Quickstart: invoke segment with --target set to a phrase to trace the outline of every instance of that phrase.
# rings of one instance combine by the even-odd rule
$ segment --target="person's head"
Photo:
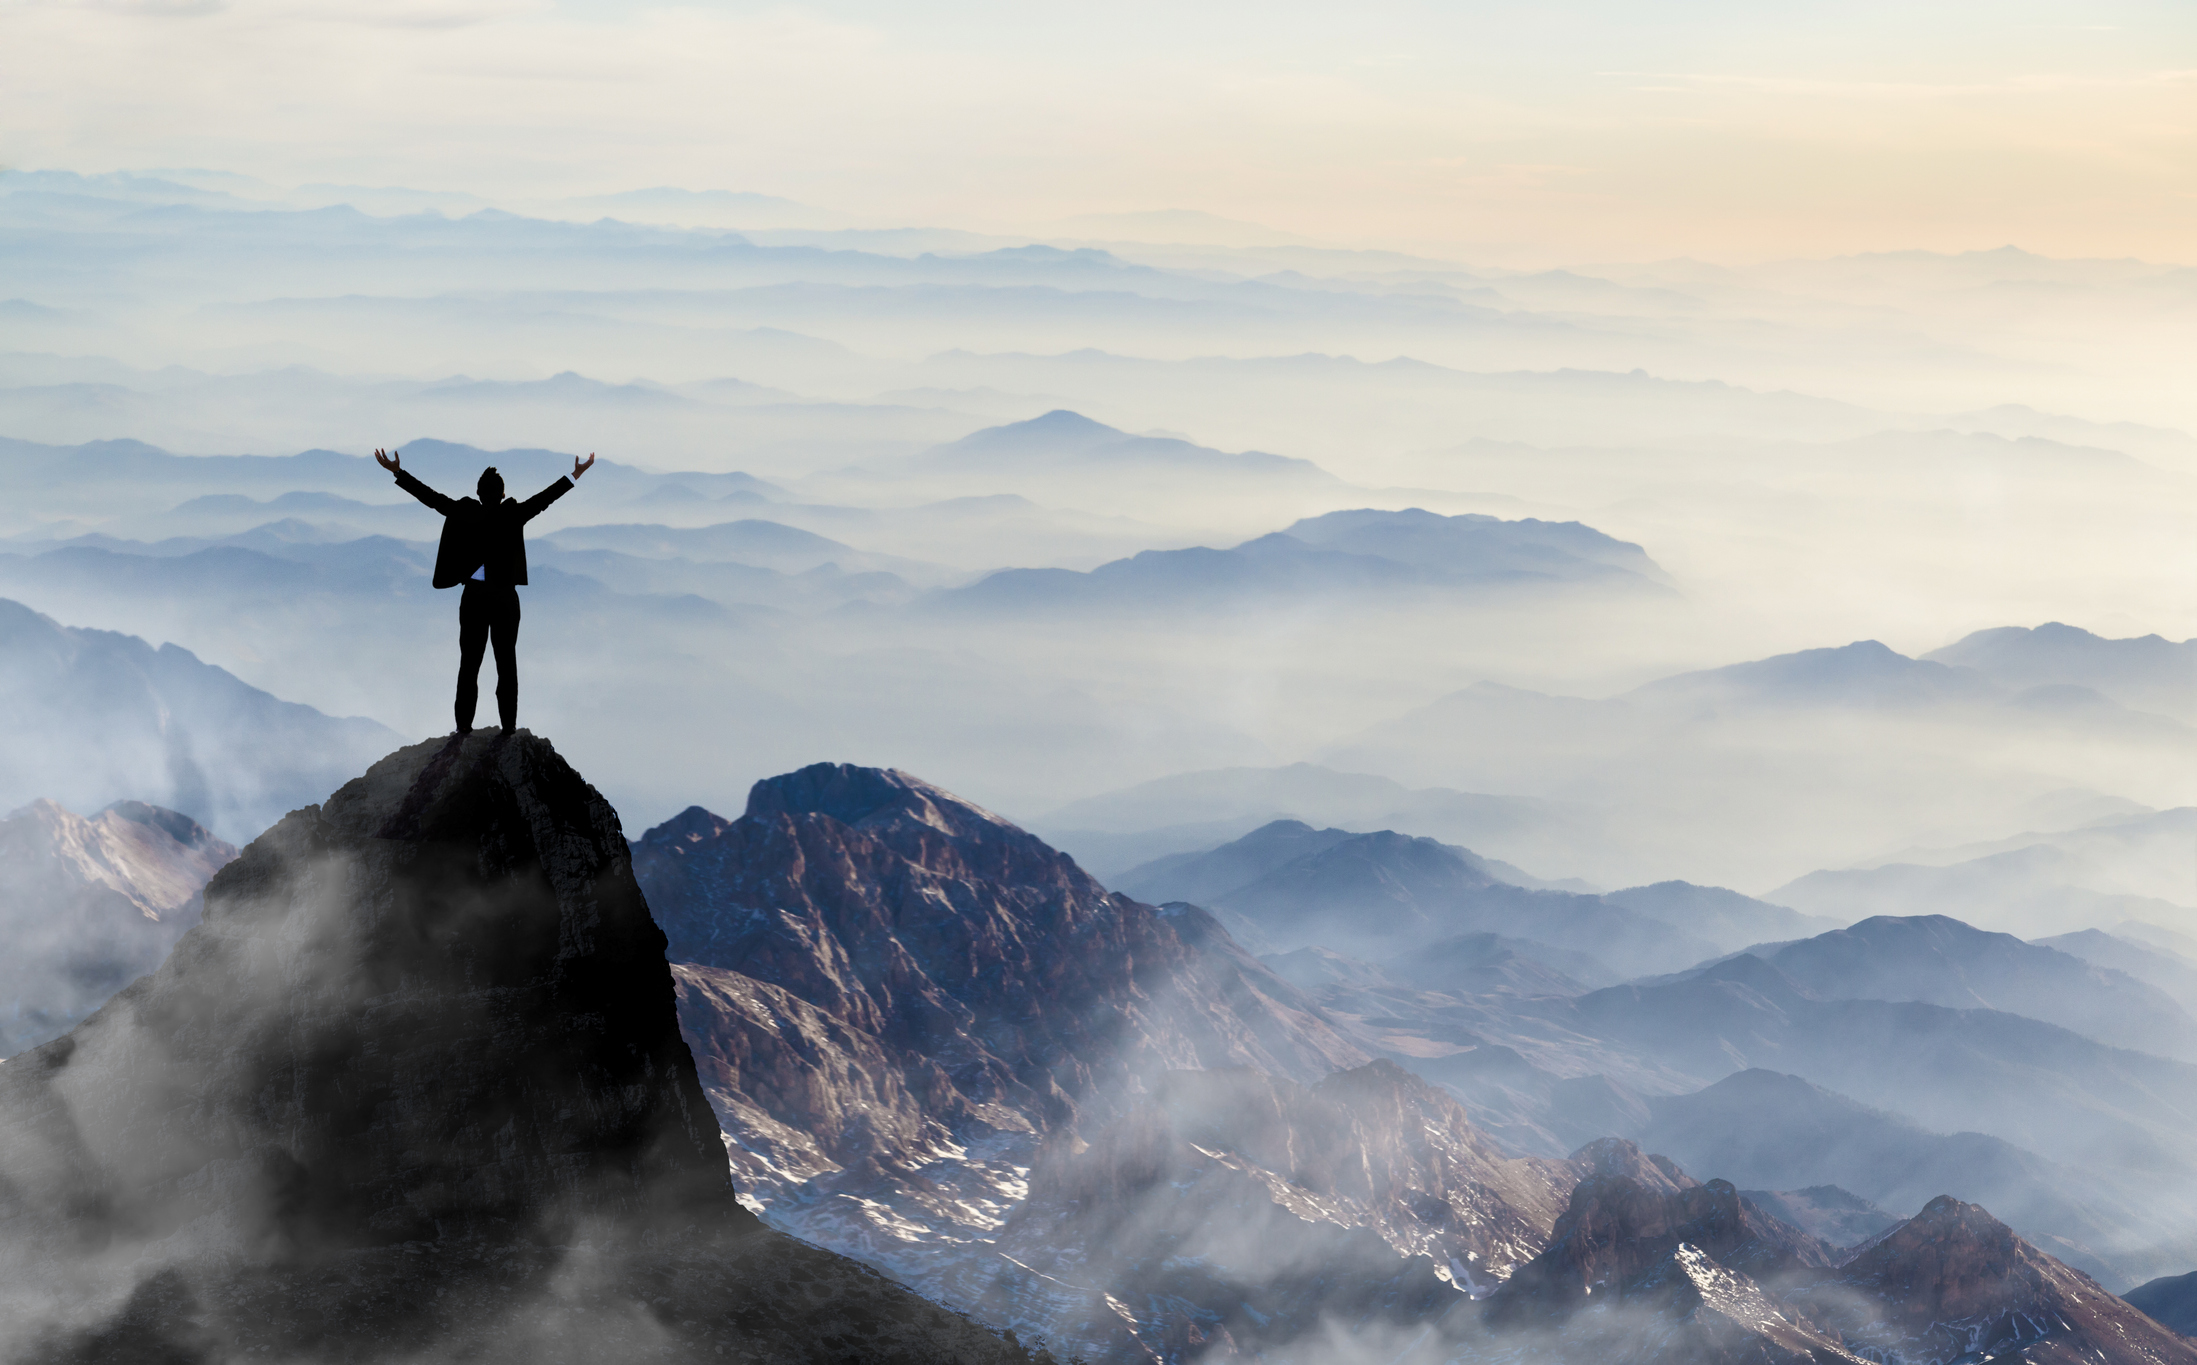
[[[498,505],[504,498],[504,483],[496,468],[492,466],[484,470],[478,482],[477,491],[479,499],[484,506]]]

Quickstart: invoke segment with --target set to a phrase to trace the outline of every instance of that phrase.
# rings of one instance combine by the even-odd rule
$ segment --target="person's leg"
[[[477,677],[490,631],[489,601],[483,589],[469,584],[462,591],[460,602],[460,662],[456,688],[454,712],[457,733],[470,733],[477,704]]]
[[[502,589],[489,625],[498,673],[496,692],[501,723],[506,733],[515,730],[518,683],[515,644],[520,622],[520,603],[516,588],[507,586]]]

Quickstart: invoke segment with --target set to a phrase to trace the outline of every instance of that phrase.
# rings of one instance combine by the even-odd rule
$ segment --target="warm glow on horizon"
[[[1694,3],[1645,11],[1609,4],[1207,6],[1190,15],[1149,2],[1041,15],[1000,4],[899,8],[875,3],[624,7],[497,0],[108,0],[97,3],[0,3],[0,165],[38,169],[214,168],[279,182],[408,185],[511,200],[665,185],[778,194],[870,226],[918,224],[1033,232],[1081,215],[1189,208],[1319,239],[1529,264],[1692,255],[1734,260],[1900,249],[1959,251],[2013,244],[2044,254],[2188,261],[2197,218],[2197,17],[2185,6],[2117,3],[1748,6]]]

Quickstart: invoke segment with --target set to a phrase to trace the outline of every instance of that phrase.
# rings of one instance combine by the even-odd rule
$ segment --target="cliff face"
[[[629,1359],[906,1359],[909,1339],[980,1361],[1020,1353],[849,1265],[766,1233],[735,1202],[718,1131],[676,1023],[672,979],[613,811],[544,740],[482,733],[398,751],[320,805],[286,816],[207,885],[203,918],[162,964],[64,1037],[0,1066],[0,1248],[12,1311],[0,1343],[36,1359],[193,1359],[264,1350],[357,1360],[443,1351],[494,1361],[598,1357],[612,1340]]]

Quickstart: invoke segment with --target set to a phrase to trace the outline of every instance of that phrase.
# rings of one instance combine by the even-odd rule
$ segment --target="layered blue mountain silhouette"
[[[289,810],[320,799],[350,773],[397,741],[392,731],[369,719],[330,717],[308,706],[282,701],[177,646],[106,631],[69,628],[14,601],[0,600],[0,673],[10,700],[0,724],[0,804],[9,807],[46,797],[76,810],[97,810],[117,800],[145,801],[184,813],[240,843]]]
[[[1478,514],[1445,516],[1412,507],[1401,511],[1357,510],[1323,514],[1224,550],[1207,547],[1149,551],[1084,572],[1059,569],[1012,569],[991,574],[973,585],[942,595],[951,606],[1046,611],[1099,607],[1155,611],[1273,599],[1293,600],[1419,592],[1577,586],[1663,591],[1668,578],[1638,546],[1617,540],[1576,522],[1511,521]]]

